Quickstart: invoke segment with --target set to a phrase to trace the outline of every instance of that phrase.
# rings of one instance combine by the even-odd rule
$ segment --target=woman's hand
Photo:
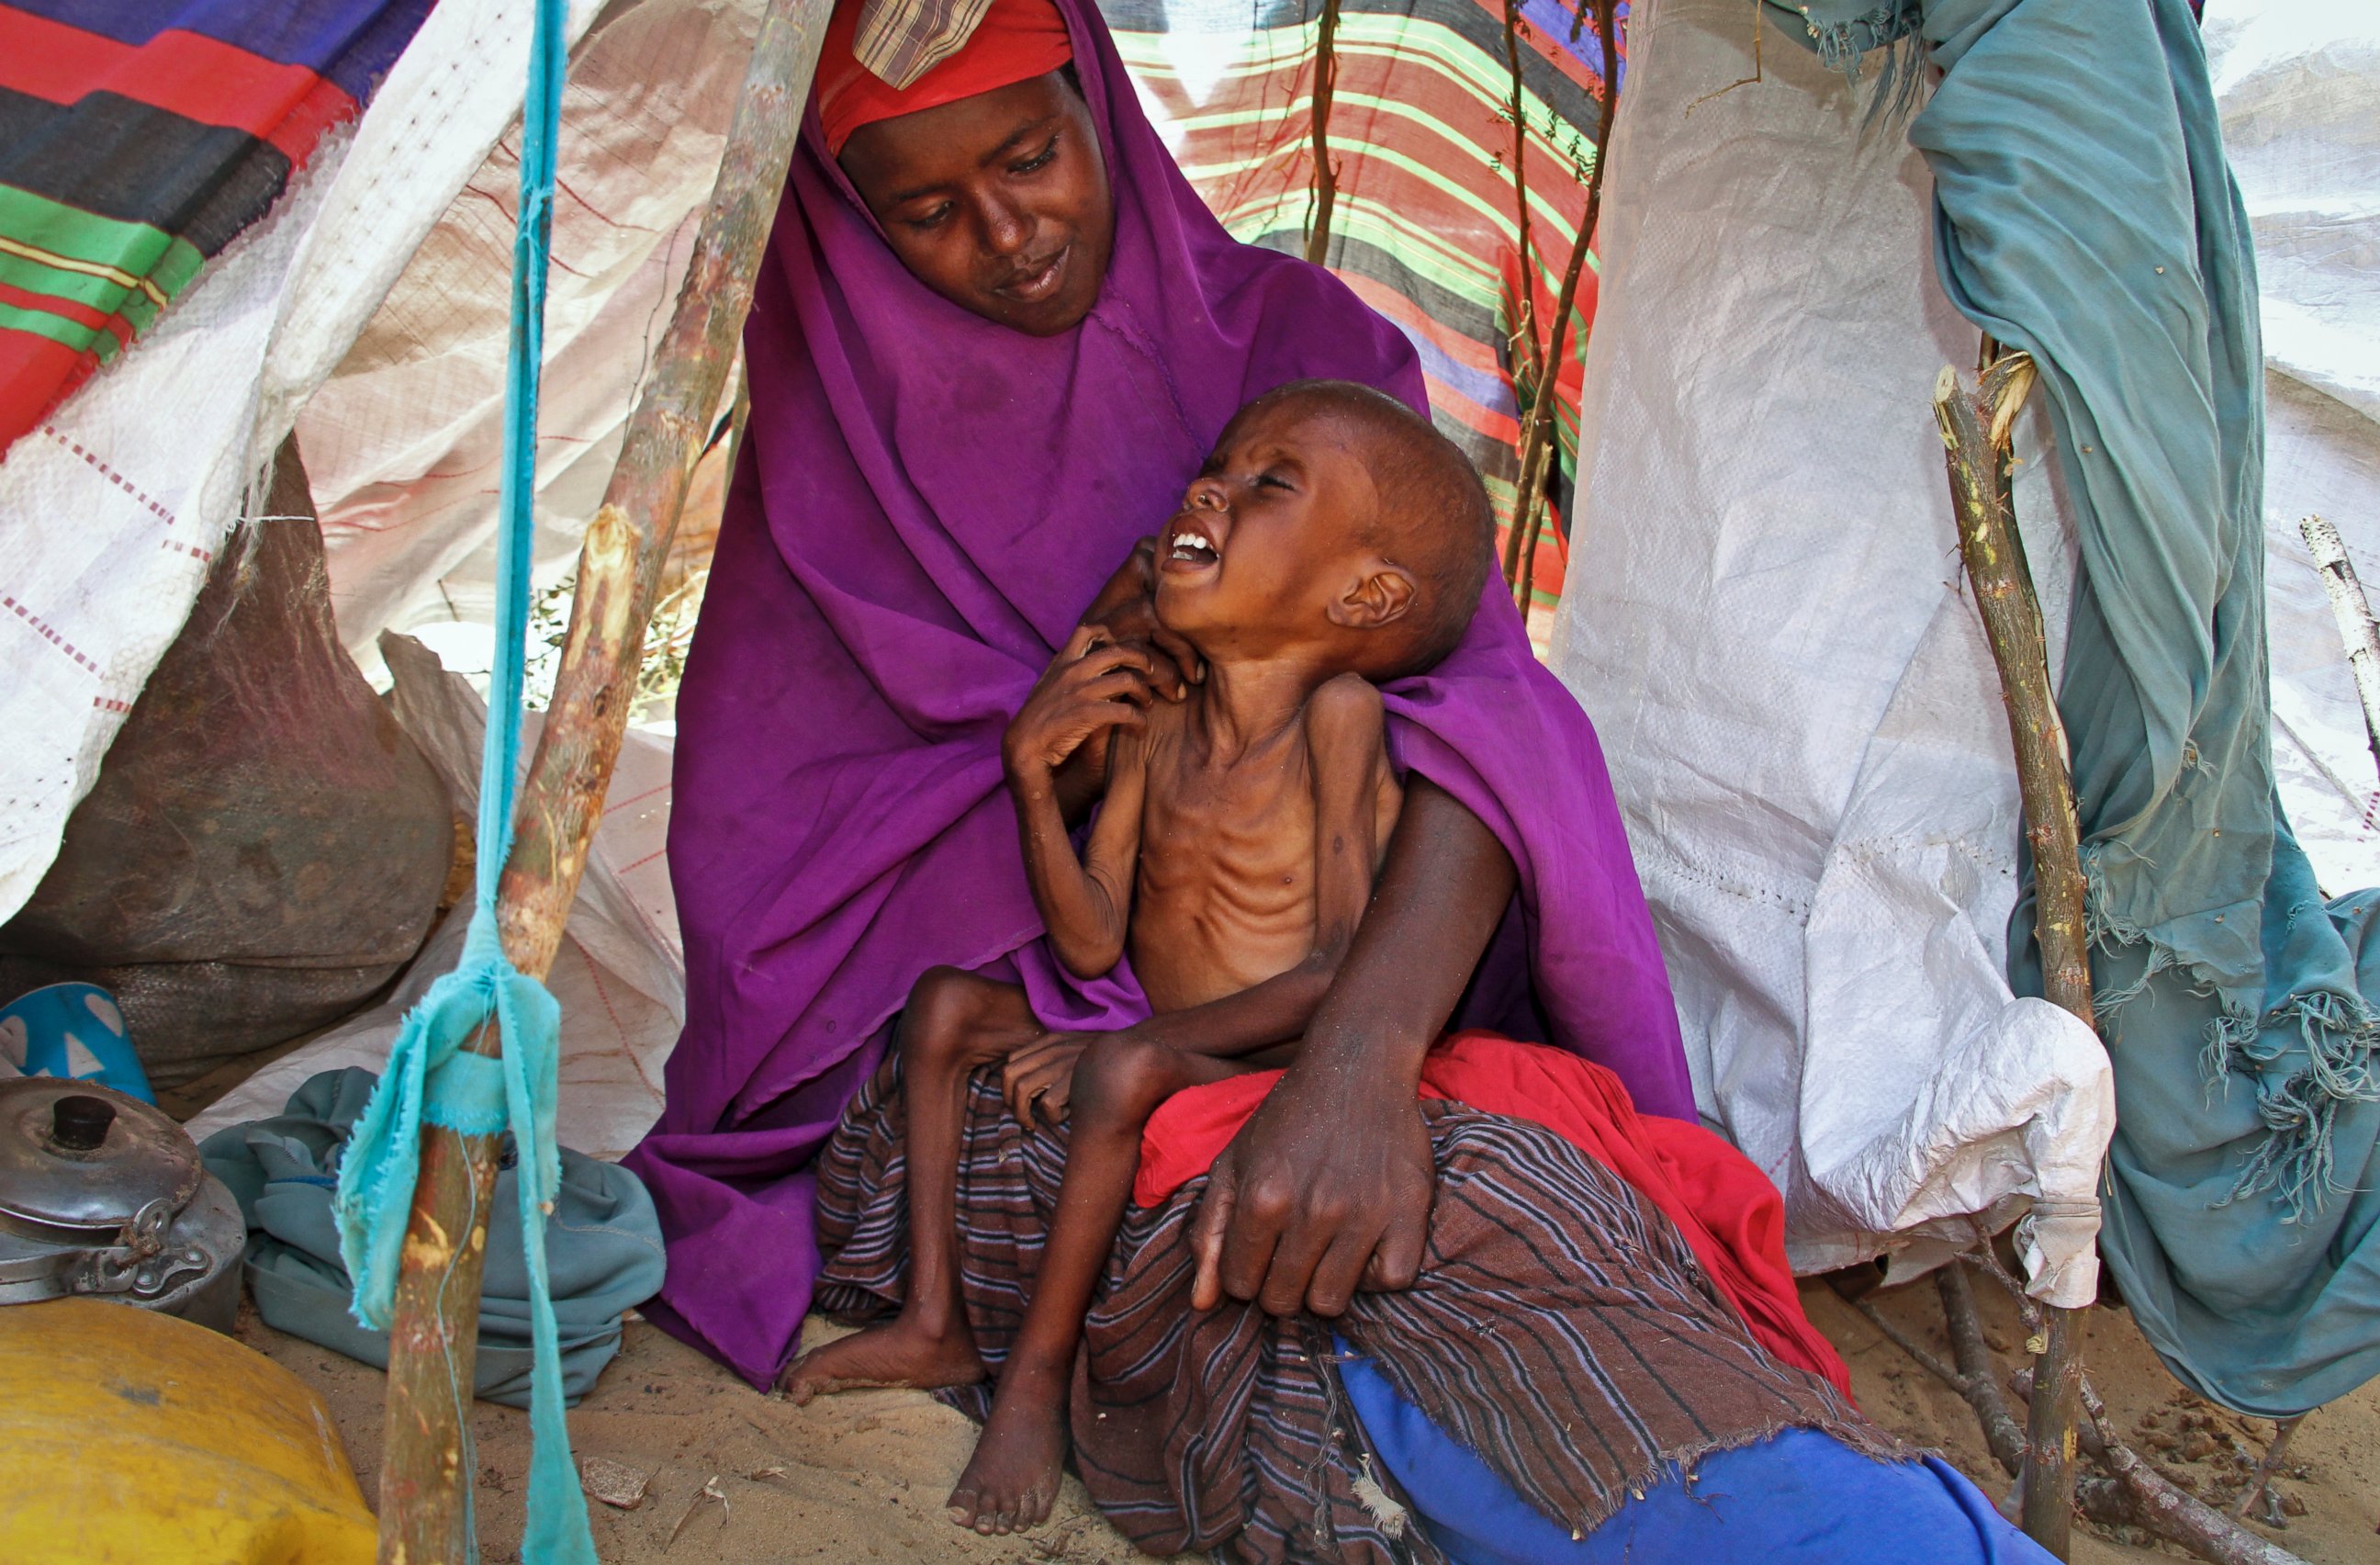
[[[1053,1127],[1064,1119],[1071,1099],[1071,1084],[1076,1063],[1095,1034],[1077,1033],[1051,1033],[1007,1056],[1002,1068],[1002,1093],[1009,1108],[1020,1125],[1029,1131],[1035,1130],[1036,1105],[1044,1121]]]
[[[1515,866],[1496,837],[1458,800],[1417,775],[1411,778],[1371,905],[1286,1074],[1215,1162],[1192,1229],[1194,1308],[1210,1309],[1226,1295],[1284,1315],[1304,1308],[1325,1317],[1342,1314],[1355,1290],[1408,1288],[1422,1265],[1435,1182],[1431,1146],[1415,1095],[1424,1057],[1451,1012],[1514,892]]]
[[[1041,676],[1004,733],[1002,757],[1011,780],[1043,780],[1098,736],[1099,768],[1103,773],[1105,736],[1114,728],[1138,729],[1146,724],[1145,709],[1155,695],[1150,684],[1159,668],[1157,655],[1145,648],[1114,642],[1100,627],[1087,623],[1077,629]]]
[[[1100,628],[1110,640],[1123,644],[1142,646],[1153,652],[1169,666],[1161,667],[1151,683],[1170,699],[1183,699],[1188,683],[1203,681],[1204,663],[1187,642],[1157,621],[1154,606],[1157,537],[1140,539],[1126,560],[1104,586],[1084,617],[1084,623]]]

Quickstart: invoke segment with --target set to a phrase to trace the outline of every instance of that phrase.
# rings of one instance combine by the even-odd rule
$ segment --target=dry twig
[[[1997,1363],[1985,1339],[1973,1296],[1963,1269],[1953,1264],[1937,1268],[1936,1278],[1960,1377],[1953,1383],[1974,1410],[1995,1459],[2014,1477],[2023,1473],[2027,1446],[2025,1436],[2001,1389]]]
[[[2268,1508],[2267,1515],[2262,1518],[2252,1517],[2252,1511],[2257,1501],[2270,1496],[2272,1477],[2281,1469],[2283,1458],[2297,1430],[2307,1415],[2301,1413],[2277,1420],[2274,1437],[2253,1471],[2233,1512],[2235,1516],[2265,1521],[2271,1524],[2279,1524],[2277,1508]]]
[[[2078,1399],[2089,1416],[2077,1431],[2079,1447],[2112,1476],[2081,1478],[2075,1488],[2076,1505],[2086,1517],[2100,1523],[2140,1527],[2183,1547],[2216,1565],[2305,1565],[2298,1557],[2255,1535],[2230,1518],[2179,1488],[2113,1435],[2099,1400],[2085,1379],[2078,1387]],[[1962,1397],[1975,1411],[1996,1461],[2013,1477],[2024,1469],[2027,1441],[2007,1400],[1963,1269],[1953,1264],[1935,1274],[1958,1366],[1954,1368],[1917,1344],[1864,1300],[1852,1304],[1915,1362]],[[2029,1370],[2010,1377],[2019,1396],[2030,1394]]]
[[[1510,113],[1515,132],[1512,172],[1516,193],[1517,251],[1519,275],[1519,293],[1512,340],[1524,353],[1530,369],[1542,380],[1546,350],[1537,335],[1534,306],[1537,280],[1525,170],[1527,127],[1525,96],[1518,34],[1521,0],[1504,0],[1503,34],[1511,81]],[[1524,354],[1517,350],[1512,354],[1517,369]]]
[[[1329,151],[1328,128],[1334,100],[1337,68],[1335,36],[1341,10],[1340,0],[1324,0],[1318,32],[1312,105],[1311,142],[1314,169],[1314,207],[1305,259],[1313,264],[1324,264],[1328,251],[1333,208],[1337,189],[1337,170]]]

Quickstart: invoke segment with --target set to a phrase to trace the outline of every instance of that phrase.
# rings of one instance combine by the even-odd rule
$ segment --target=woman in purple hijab
[[[1148,1014],[1127,977],[1075,984],[1044,955],[1001,771],[1001,734],[1093,600],[1121,636],[1148,623],[1133,559],[1236,408],[1287,380],[1358,380],[1426,409],[1414,348],[1325,270],[1231,239],[1193,192],[1145,116],[1103,23],[1086,0],[1055,0],[1073,66],[974,96],[929,98],[947,169],[916,190],[891,187],[879,137],[835,94],[853,19],[839,16],[820,76],[836,124],[811,107],[746,336],[752,408],[681,700],[671,858],[688,963],[688,1024],[669,1065],[663,1119],[629,1161],[654,1193],[669,1244],[669,1278],[652,1317],[766,1387],[791,1357],[818,1271],[810,1162],[880,1055],[889,1022],[926,968],[990,969],[1025,984],[1043,1022],[1069,1028],[1122,1027]],[[1572,696],[1534,660],[1515,608],[1492,581],[1463,645],[1434,672],[1387,688],[1392,747],[1410,789],[1374,903],[1295,1067],[1214,1166],[1196,1239],[1218,1249],[1225,1290],[1277,1314],[1342,1312],[1355,1289],[1412,1282],[1431,1204],[1431,1144],[1414,1094],[1423,1055],[1452,1018],[1574,1049],[1616,1071],[1644,1111],[1692,1119],[1694,1105],[1661,960],[1594,735]],[[1023,0],[999,0],[985,27],[1016,26]],[[1072,178],[1073,198],[1043,200],[1034,181]],[[980,134],[1002,113],[1019,124],[1005,140]]]

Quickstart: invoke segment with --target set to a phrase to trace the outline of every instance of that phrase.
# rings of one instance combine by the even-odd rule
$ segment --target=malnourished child
[[[794,1400],[858,1385],[956,1386],[983,1376],[955,1271],[955,1186],[966,1079],[984,1063],[1003,1061],[1007,1099],[1020,1119],[1070,1119],[1067,1167],[1035,1289],[978,1448],[949,1500],[955,1521],[987,1533],[1032,1526],[1049,1514],[1068,1446],[1066,1409],[1083,1319],[1130,1197],[1145,1121],[1173,1091],[1287,1062],[1336,972],[1364,911],[1402,793],[1386,755],[1379,682],[1427,670],[1458,644],[1479,599],[1493,519],[1478,479],[1458,449],[1400,402],[1352,383],[1305,381],[1263,396],[1236,414],[1156,544],[1154,597],[1158,621],[1195,651],[1206,672],[1178,702],[1155,699],[1151,657],[1080,629],[1027,710],[1046,715],[1011,727],[1004,755],[1033,895],[1058,960],[1085,979],[1107,973],[1128,953],[1153,1018],[1120,1033],[1052,1033],[1038,1023],[1021,989],[945,968],[921,978],[899,1023],[912,1252],[907,1296],[897,1319],[806,1354],[786,1374]],[[1105,799],[1079,859],[1060,810],[1055,772],[1077,749],[1108,743]]]

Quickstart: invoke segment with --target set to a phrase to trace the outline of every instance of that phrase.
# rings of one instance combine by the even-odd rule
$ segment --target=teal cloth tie
[[[556,1328],[545,1257],[544,1221],[558,1191],[560,1166],[554,1129],[560,1008],[541,983],[516,971],[504,951],[497,925],[497,887],[511,845],[528,604],[536,423],[557,128],[565,68],[565,0],[538,0],[525,104],[506,393],[506,420],[500,512],[496,654],[482,752],[475,904],[461,959],[408,1015],[341,1167],[336,1205],[343,1255],[353,1281],[353,1314],[365,1327],[387,1329],[419,1162],[419,1138],[424,1122],[479,1136],[513,1131],[519,1158],[516,1182],[530,1289],[533,1378],[530,1410],[533,1448],[521,1558],[530,1565],[595,1565],[586,1508],[569,1453]],[[466,1046],[492,1018],[501,1031],[501,1058],[479,1057]],[[470,1462],[460,1464],[468,1513]]]

